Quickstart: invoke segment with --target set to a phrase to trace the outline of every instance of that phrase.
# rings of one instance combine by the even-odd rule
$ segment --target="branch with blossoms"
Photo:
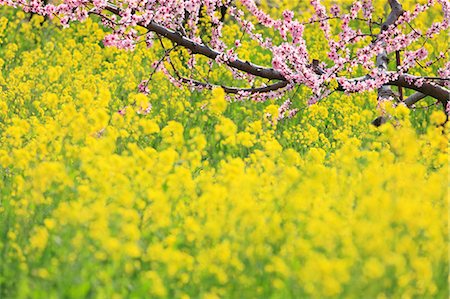
[[[447,32],[450,26],[450,0],[427,0],[425,4],[416,4],[411,11],[405,11],[399,0],[387,0],[389,13],[384,20],[376,20],[374,16],[375,9],[371,0],[354,1],[347,12],[343,12],[336,4],[328,10],[319,0],[310,0],[313,16],[302,22],[296,19],[293,11],[284,11],[281,18],[274,18],[260,8],[254,0],[194,0],[166,1],[144,0],[66,0],[58,5],[46,4],[40,0],[0,0],[0,4],[21,7],[24,11],[40,14],[48,17],[59,16],[62,26],[67,26],[74,21],[84,21],[91,13],[100,16],[103,25],[113,31],[103,41],[106,46],[113,46],[132,51],[138,42],[144,41],[148,47],[154,47],[154,40],[162,38],[171,42],[173,48],[185,48],[190,56],[187,69],[195,69],[199,55],[208,58],[210,68],[214,64],[221,65],[230,70],[235,79],[245,83],[249,87],[233,87],[196,78],[193,71],[187,76],[177,69],[166,50],[163,57],[155,64],[155,70],[162,70],[173,83],[180,86],[185,85],[198,90],[220,86],[228,93],[233,94],[238,98],[244,97],[259,100],[281,97],[295,86],[304,85],[313,91],[308,104],[314,104],[335,91],[354,93],[377,90],[379,99],[394,99],[410,107],[427,96],[436,98],[450,114],[449,96],[450,74],[449,49],[442,49],[440,56],[432,59],[423,45]],[[239,59],[237,53],[242,44],[238,38],[231,46],[222,39],[227,22],[234,22],[240,26],[242,33],[272,55],[271,66],[261,66],[249,61]],[[327,56],[321,61],[311,59],[310,51],[304,34],[306,26],[319,26],[327,43]],[[411,24],[422,15],[437,7],[442,14],[442,21],[435,22],[423,31],[414,28]],[[418,66],[422,66],[422,62],[426,66],[439,63],[437,74],[416,77],[410,73]],[[204,42],[204,19],[209,21],[209,42]],[[389,70],[389,58],[395,55],[397,69]],[[404,100],[402,89],[416,91]],[[148,80],[144,80],[139,90],[147,93]],[[331,22],[340,22],[339,33],[332,27]],[[146,34],[139,35],[137,27],[145,28]],[[392,89],[393,85],[399,88],[400,97]],[[257,85],[262,79],[269,81],[265,84]],[[269,37],[260,32],[271,32]],[[366,32],[362,31],[363,26],[369,27]],[[224,10],[228,14],[225,21]],[[364,76],[354,76],[363,72]]]

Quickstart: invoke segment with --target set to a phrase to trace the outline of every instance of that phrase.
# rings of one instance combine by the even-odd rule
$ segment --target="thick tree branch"
[[[271,85],[257,88],[239,88],[222,86],[226,92],[233,93],[243,92],[256,93],[260,93],[272,91],[287,86],[290,82],[278,71],[273,68],[260,66],[247,61],[238,59],[225,62],[229,67],[261,78],[265,78],[271,80],[281,80]],[[195,54],[199,54],[214,60],[220,55],[220,53],[203,44],[198,43],[184,36],[180,33],[169,29],[154,22],[147,24],[138,23],[138,25],[145,28],[151,32],[153,32],[170,40],[175,44],[185,48]],[[425,83],[419,87],[406,80],[406,76],[417,79],[420,78],[408,75],[401,75],[398,79],[387,82],[381,89],[393,94],[392,90],[388,87],[393,85],[415,90],[424,94],[436,98],[445,105],[449,99],[449,91],[445,88],[429,83]],[[382,25],[382,31],[386,30],[389,26],[395,23],[398,17],[402,15],[404,11],[400,3],[396,0],[389,0],[391,11],[385,22]],[[387,72],[387,63],[388,61],[387,54],[384,52],[377,56],[377,66]],[[117,15],[121,15],[121,9],[109,2],[105,9],[110,12]],[[205,85],[214,86],[213,84],[196,81],[192,79],[184,79],[199,86]],[[324,72],[318,69],[318,60],[310,65],[318,75]],[[366,77],[351,79],[345,78],[349,82],[356,82],[369,79]],[[345,91],[340,85],[336,90],[341,91]]]
[[[404,11],[400,3],[396,0],[389,0],[389,4],[391,8],[391,11],[386,20],[381,27],[381,33],[387,30],[389,26],[393,25],[396,21],[404,12]],[[377,67],[385,73],[388,69],[388,62],[389,60],[385,48],[383,51],[377,55],[376,62]],[[396,95],[388,85],[383,85],[378,91],[378,97],[379,99],[392,97],[396,98]]]
[[[398,70],[401,65],[400,52],[398,51],[395,52],[396,60],[396,64]],[[403,92],[403,90],[401,86],[398,86],[398,90],[400,101],[404,101]]]
[[[401,75],[397,80],[388,83],[391,85],[395,85],[414,90],[422,93],[432,97],[438,100],[446,107],[447,103],[450,99],[450,94],[449,90],[441,86],[436,85],[431,83],[425,82],[420,86],[417,86],[414,81],[408,80],[408,78],[415,78],[412,76]]]
[[[398,76],[398,79],[394,79],[389,81],[384,84],[387,86],[399,86],[407,89],[411,89],[424,94],[427,96],[430,96],[438,100],[445,105],[449,101],[450,95],[450,91],[444,87],[433,83],[425,82],[421,86],[416,85],[419,80],[424,79],[421,77],[414,76],[405,74]],[[350,83],[356,84],[370,79],[369,75],[352,79],[348,79]],[[346,91],[340,86],[336,89],[339,91]],[[394,72],[386,72],[388,76],[394,74]]]
[[[286,81],[280,81],[276,83],[269,85],[260,87],[250,88],[229,87],[229,86],[213,84],[208,82],[203,82],[193,79],[181,77],[179,79],[184,83],[188,84],[192,84],[192,85],[210,89],[215,87],[219,87],[223,88],[225,92],[230,94],[245,93],[249,93],[253,94],[258,93],[265,93],[277,90],[286,87],[289,83]]]
[[[220,53],[203,44],[197,43],[179,33],[162,26],[154,22],[150,22],[148,25],[140,23],[138,25],[147,29],[172,41],[172,42],[189,50],[194,54],[199,54],[214,60],[220,55]],[[226,64],[231,67],[249,74],[263,78],[274,80],[280,80],[287,81],[282,74],[273,68],[268,68],[257,65],[250,62],[237,59],[233,61],[227,61]],[[105,9],[115,14],[120,15],[120,9],[109,2]]]
[[[391,8],[391,11],[386,20],[381,26],[381,30],[382,32],[388,29],[389,26],[394,24],[397,20],[404,12],[403,8],[399,1],[395,0],[388,0],[389,4]]]
[[[427,95],[420,92],[417,92],[413,94],[406,99],[405,99],[404,103],[409,107],[410,107],[419,101],[427,96]]]

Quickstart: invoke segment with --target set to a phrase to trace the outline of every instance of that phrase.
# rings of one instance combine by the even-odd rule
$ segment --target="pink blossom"
[[[280,98],[294,85],[306,85],[314,95],[308,100],[308,104],[313,104],[329,93],[328,86],[336,79],[339,84],[339,89],[348,92],[358,92],[378,89],[401,75],[420,70],[424,67],[436,65],[437,75],[445,79],[450,78],[450,64],[445,49],[436,57],[431,57],[423,44],[440,34],[446,34],[450,26],[450,0],[426,0],[414,5],[385,30],[374,29],[379,17],[373,16],[374,6],[371,0],[356,0],[346,8],[337,1],[328,11],[321,0],[309,0],[313,17],[307,19],[300,13],[287,10],[278,19],[263,10],[256,0],[144,0],[126,0],[114,1],[118,13],[110,14],[112,4],[105,0],[65,0],[58,4],[46,4],[39,0],[0,0],[0,5],[19,7],[25,11],[52,17],[57,15],[62,26],[67,28],[73,22],[86,20],[91,13],[100,14],[102,24],[110,32],[103,39],[103,45],[132,51],[141,42],[146,44],[148,48],[154,47],[155,33],[139,34],[136,27],[158,26],[214,51],[215,60],[207,62],[206,67],[212,67],[216,63],[226,65],[235,79],[250,86],[257,82],[255,75],[240,71],[231,65],[237,62],[243,65],[246,61],[239,61],[239,48],[250,39],[270,54],[272,58],[267,63],[290,84],[286,88],[261,94],[238,92],[236,99],[250,98],[255,101],[264,101],[270,98]],[[304,36],[306,26],[318,26],[322,32],[320,38],[325,40],[326,53],[317,67],[312,64],[312,58],[316,58]],[[239,26],[243,37],[235,38],[224,37],[224,24],[219,18],[218,10],[225,5],[230,20]],[[401,55],[401,63],[396,70],[380,68],[375,63],[378,54],[385,53],[391,60],[397,50]],[[201,89],[206,87],[181,80],[179,75],[161,65],[157,66],[175,86],[186,84],[191,88]],[[424,17],[432,9],[440,14],[428,28],[411,28],[417,18]],[[212,24],[210,38],[203,41],[200,19],[205,19]],[[420,88],[428,80],[406,75],[407,82]],[[187,69],[194,70],[200,60],[192,54],[185,65]],[[148,95],[148,83],[145,79],[138,86],[138,91]],[[287,100],[280,108],[283,115],[295,114],[288,106]],[[362,80],[347,79],[362,74],[367,74]],[[450,80],[444,80],[442,84],[449,88]],[[271,30],[260,30],[261,26]]]

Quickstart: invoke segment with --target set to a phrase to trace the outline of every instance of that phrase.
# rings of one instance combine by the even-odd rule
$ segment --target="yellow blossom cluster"
[[[367,93],[351,96],[336,94],[310,108],[301,110],[294,119],[277,121],[279,102],[253,103],[228,101],[222,89],[199,93],[173,86],[157,71],[150,83],[148,97],[135,92],[140,80],[149,74],[157,53],[148,51],[142,44],[132,53],[104,47],[98,42],[105,34],[94,19],[62,30],[50,21],[34,16],[29,21],[23,12],[0,8],[0,213],[0,298],[403,298],[448,298],[448,125],[443,125],[446,116],[436,108],[411,112],[402,106],[385,108],[390,118],[388,123],[377,129],[369,123],[377,116],[376,95]],[[304,103],[300,92],[292,101],[300,108]]]

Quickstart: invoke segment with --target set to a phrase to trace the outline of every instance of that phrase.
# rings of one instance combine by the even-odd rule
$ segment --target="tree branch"
[[[224,62],[230,67],[235,69],[261,78],[265,78],[271,80],[279,80],[281,81],[268,86],[253,88],[240,88],[223,86],[224,90],[230,93],[246,92],[255,93],[260,93],[272,91],[287,86],[290,82],[281,73],[273,68],[260,66],[247,61],[236,59],[236,60]],[[190,39],[175,31],[171,30],[152,21],[148,24],[138,23],[138,25],[145,28],[151,32],[153,32],[170,40],[175,44],[185,48],[195,54],[199,54],[214,60],[220,55],[220,53],[203,44],[198,43]],[[449,100],[449,91],[443,87],[438,86],[430,83],[425,83],[420,87],[408,82],[406,76],[412,79],[417,79],[421,78],[408,75],[400,75],[398,79],[387,82],[382,88],[382,90],[388,88],[390,93],[394,93],[387,86],[393,85],[415,90],[422,93],[433,97],[439,100],[445,105]],[[404,11],[400,3],[396,0],[388,0],[391,7],[391,11],[385,22],[382,25],[382,31],[386,30],[389,26],[395,23],[398,17],[402,15]],[[388,60],[386,52],[377,55],[377,67],[384,69],[387,73],[387,64]],[[115,5],[108,3],[105,10],[117,15],[121,15],[121,10]],[[311,65],[315,72],[319,74],[324,72],[318,69],[318,60]],[[190,79],[185,79],[192,83],[197,82],[198,86],[215,85],[208,83],[204,83]],[[350,83],[369,79],[365,77],[351,79],[345,78]],[[345,91],[341,85],[336,90],[341,91]]]
[[[381,33],[387,30],[391,25],[395,23],[398,18],[404,13],[404,11],[400,3],[396,0],[388,0],[389,4],[391,8],[391,11],[388,16],[386,20],[381,27]],[[389,60],[385,48],[383,51],[377,55],[376,60],[376,64],[379,69],[385,72],[388,70],[388,62]],[[396,95],[388,85],[383,85],[378,91],[378,99],[392,97],[396,98]],[[385,43],[383,43],[384,49],[385,47]]]
[[[396,60],[396,64],[398,70],[401,65],[400,52],[398,51],[395,52]],[[404,100],[402,87],[400,86],[398,86],[398,90],[399,96],[400,101],[403,102]]]
[[[388,27],[396,22],[397,20],[404,12],[403,8],[399,1],[395,0],[388,0],[389,4],[391,8],[391,11],[386,20],[381,26],[381,30],[382,32],[388,29]]]
[[[427,96],[427,95],[420,92],[417,92],[413,94],[406,99],[405,99],[404,103],[409,107],[410,107],[419,101]]]
[[[450,94],[449,90],[441,86],[436,85],[431,83],[425,82],[420,86],[414,84],[415,79],[411,80],[411,78],[415,78],[414,76],[406,75],[401,75],[398,79],[387,83],[387,84],[392,85],[400,86],[409,89],[411,89],[424,94],[432,97],[438,100],[442,103],[444,108],[445,108],[447,104],[450,99]]]
[[[265,93],[277,90],[286,87],[289,83],[286,81],[280,81],[276,83],[269,85],[260,87],[252,88],[245,88],[231,87],[222,85],[218,85],[207,82],[203,82],[193,79],[181,77],[179,79],[184,83],[190,84],[201,87],[210,89],[214,87],[219,87],[223,88],[226,93],[234,94],[241,93],[253,93],[251,94],[260,93]]]
[[[220,53],[203,44],[197,43],[179,33],[162,26],[154,22],[150,22],[149,24],[138,23],[138,25],[147,29],[172,41],[172,42],[189,50],[194,54],[199,54],[214,60],[220,55]],[[272,68],[268,68],[257,65],[250,62],[238,59],[233,61],[227,61],[226,64],[235,69],[263,78],[274,80],[280,80],[287,81],[281,73]],[[115,14],[120,15],[120,9],[115,5],[108,3],[105,9]]]
[[[428,82],[424,82],[420,87],[415,84],[418,80],[423,80],[423,77],[419,77],[405,74],[399,76],[395,80],[393,79],[385,83],[386,86],[399,86],[407,89],[411,89],[424,94],[427,96],[430,96],[440,101],[445,106],[449,100],[450,96],[450,91],[444,87],[434,84]],[[350,79],[346,79],[351,83],[356,84],[370,79],[369,75],[368,76],[361,77]],[[346,91],[341,85],[336,89],[339,91]],[[387,76],[394,74],[394,72],[386,72]]]

